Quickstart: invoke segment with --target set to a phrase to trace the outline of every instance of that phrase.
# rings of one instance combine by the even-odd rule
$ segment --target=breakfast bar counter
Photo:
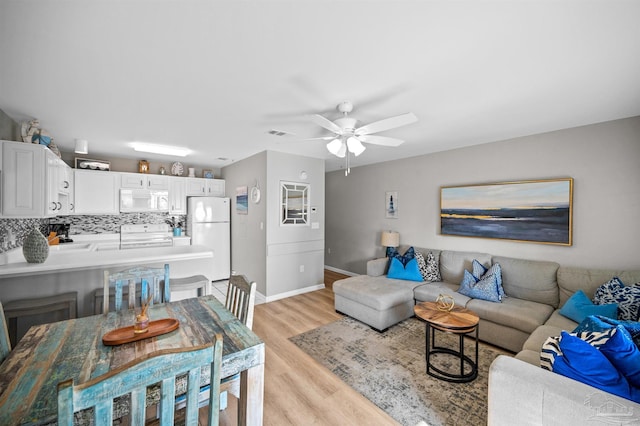
[[[74,243],[57,249],[53,245],[48,257],[44,263],[37,264],[27,263],[22,255],[21,249],[8,254],[4,264],[0,265],[0,300],[4,303],[14,300],[34,297],[49,296],[72,291],[78,292],[78,316],[85,316],[94,314],[94,291],[102,287],[104,271],[115,272],[134,266],[141,265],[160,267],[168,263],[170,267],[170,277],[175,278],[196,275],[212,276],[212,261],[214,254],[209,248],[202,246],[150,247],[123,250],[113,249],[103,249],[87,243],[78,244]]]

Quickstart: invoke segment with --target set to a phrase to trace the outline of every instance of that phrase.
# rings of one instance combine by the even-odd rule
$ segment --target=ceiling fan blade
[[[396,147],[404,143],[404,140],[397,139],[384,136],[372,135],[361,135],[356,137],[362,142],[379,145]]]
[[[309,115],[310,120],[314,123],[320,126],[337,134],[342,135],[342,129],[331,121],[322,116],[317,114]]]
[[[391,129],[399,127],[416,122],[418,120],[414,113],[407,113],[398,116],[392,117],[371,123],[367,125],[361,127],[355,130],[355,133],[357,136],[380,132]]]

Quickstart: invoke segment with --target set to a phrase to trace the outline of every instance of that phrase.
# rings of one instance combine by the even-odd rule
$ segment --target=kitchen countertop
[[[113,266],[130,265],[213,258],[213,253],[209,248],[202,246],[149,247],[123,250],[108,248],[108,242],[115,242],[110,238],[99,238],[87,241],[84,237],[76,240],[76,236],[71,236],[74,242],[50,247],[50,253],[45,263],[27,263],[24,258],[21,247],[4,254],[4,260],[0,266],[0,279],[4,278],[45,274],[58,272],[108,268]]]

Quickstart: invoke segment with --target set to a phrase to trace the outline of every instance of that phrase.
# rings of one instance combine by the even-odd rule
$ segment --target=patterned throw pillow
[[[396,252],[396,255],[392,257],[398,258],[402,264],[406,266],[409,261],[415,258],[415,251],[413,247],[409,247],[403,255],[401,255]]]
[[[485,278],[489,279],[490,275],[496,275],[495,279],[497,284],[498,294],[501,301],[505,294],[502,284],[501,268],[498,263],[494,264],[488,269],[482,264],[478,260],[474,259],[472,263],[473,276],[479,281]]]
[[[472,275],[477,279],[479,280],[487,271],[489,269],[482,264],[476,259],[474,259],[472,263]]]
[[[441,276],[440,274],[438,262],[432,252],[428,252],[426,260],[422,253],[419,252],[415,254],[416,261],[417,259],[419,269],[424,281],[429,282],[434,282],[441,281]]]
[[[563,355],[560,346],[561,336],[550,336],[543,344],[540,356],[541,368],[551,371],[553,371],[553,365],[557,357]],[[603,331],[587,331],[576,333],[570,333],[571,336],[574,336],[588,343],[595,348],[599,348],[605,345],[617,331],[614,327]]]
[[[626,286],[618,277],[614,277],[609,281],[601,285],[595,292],[593,302],[600,305],[605,304],[618,303],[618,319],[628,321],[638,321],[640,318],[640,287],[632,286]]]
[[[469,271],[465,270],[464,273],[463,279],[458,290],[458,292],[469,297],[493,302],[500,302],[500,299],[497,288],[496,274],[491,275],[478,281],[476,279]]]

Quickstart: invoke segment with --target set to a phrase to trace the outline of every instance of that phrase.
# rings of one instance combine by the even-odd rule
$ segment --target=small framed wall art
[[[388,191],[385,195],[385,208],[386,218],[390,218],[397,219],[398,217],[398,196],[397,191]]]

